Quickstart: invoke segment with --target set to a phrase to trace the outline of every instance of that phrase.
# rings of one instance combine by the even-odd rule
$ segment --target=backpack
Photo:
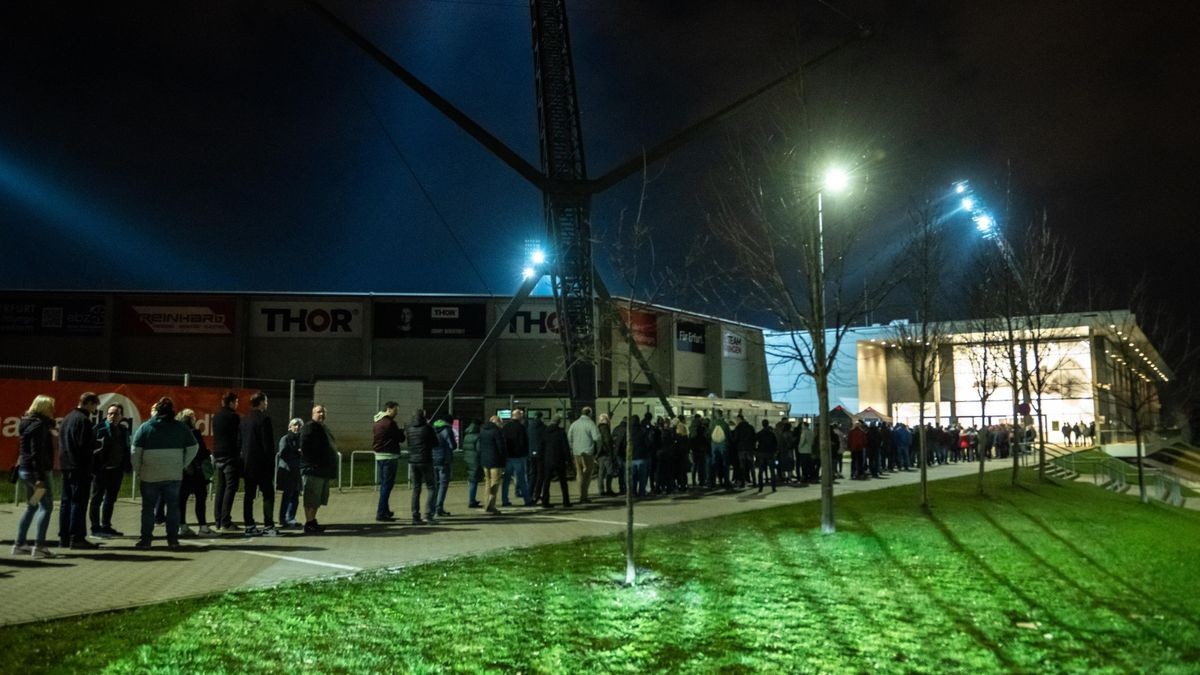
[[[726,439],[726,435],[723,426],[724,425],[716,424],[711,434],[711,440],[715,443],[723,443]]]

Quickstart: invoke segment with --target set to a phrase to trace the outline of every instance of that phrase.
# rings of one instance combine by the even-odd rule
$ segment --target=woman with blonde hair
[[[210,535],[215,534],[207,522],[207,510],[208,484],[213,472],[210,454],[202,434],[196,427],[196,415],[193,409],[185,408],[176,415],[176,421],[183,423],[190,430],[198,445],[197,455],[184,469],[179,496],[179,536],[191,536],[193,532],[186,523],[186,508],[189,497],[195,495],[195,514],[198,524],[197,534]]]
[[[55,425],[54,418],[55,401],[51,396],[41,395],[35,397],[19,424],[18,428],[20,437],[18,467],[19,479],[28,498],[25,510],[19,520],[15,542],[11,552],[15,555],[29,555],[37,559],[53,557],[53,553],[46,545],[46,536],[53,507],[52,475],[54,459],[52,431]],[[30,545],[27,536],[36,511],[38,519],[34,543]]]

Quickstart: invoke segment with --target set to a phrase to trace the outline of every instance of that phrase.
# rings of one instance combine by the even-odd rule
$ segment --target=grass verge
[[[818,503],[807,503],[641,532],[638,543],[642,582],[632,589],[620,586],[623,564],[619,540],[604,538],[438,563],[392,572],[168,603],[120,612],[0,629],[0,672],[82,671],[135,672],[779,672],[996,672],[1197,672],[1200,668],[1200,595],[1193,590],[1200,559],[1200,514],[1136,502],[1080,483],[1037,483],[1029,471],[1021,488],[1006,485],[1007,471],[989,472],[987,497],[976,496],[974,476],[931,483],[932,510],[914,507],[915,486],[838,497],[838,535],[818,534]]]

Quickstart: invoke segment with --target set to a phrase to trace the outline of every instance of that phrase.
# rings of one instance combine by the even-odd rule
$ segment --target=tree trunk
[[[921,506],[927,508],[929,505],[927,479],[928,449],[927,444],[927,435],[924,411],[925,395],[920,396],[919,427],[918,433],[921,447],[920,452],[921,457],[920,472],[921,498]]]
[[[625,583],[629,587],[636,583],[636,567],[634,557],[634,502],[633,498],[634,488],[632,477],[632,442],[633,428],[637,424],[633,409],[632,396],[632,353],[627,358],[627,387],[626,394],[627,402],[626,459],[624,470],[625,474],[626,498],[626,509],[627,513],[625,539],[625,556],[626,560]]]
[[[976,447],[979,458],[978,491],[980,495],[984,495],[985,457],[983,449],[979,444],[977,435],[976,440]],[[986,404],[987,400],[986,397],[981,399],[981,430],[987,429],[986,416]]]
[[[821,533],[826,534],[832,534],[836,532],[836,526],[833,505],[833,483],[834,469],[829,417],[829,398],[827,378],[819,375],[816,379],[820,412],[817,425],[820,436],[822,472],[821,477]],[[819,356],[823,363],[824,355]]]

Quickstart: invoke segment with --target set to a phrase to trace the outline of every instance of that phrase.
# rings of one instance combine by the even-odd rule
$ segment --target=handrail
[[[349,488],[354,489],[354,483],[355,473],[354,469],[355,463],[355,456],[361,454],[366,454],[374,456],[374,451],[368,451],[360,450],[351,452],[351,472]],[[375,484],[378,485],[379,481],[378,464],[375,464]]]

